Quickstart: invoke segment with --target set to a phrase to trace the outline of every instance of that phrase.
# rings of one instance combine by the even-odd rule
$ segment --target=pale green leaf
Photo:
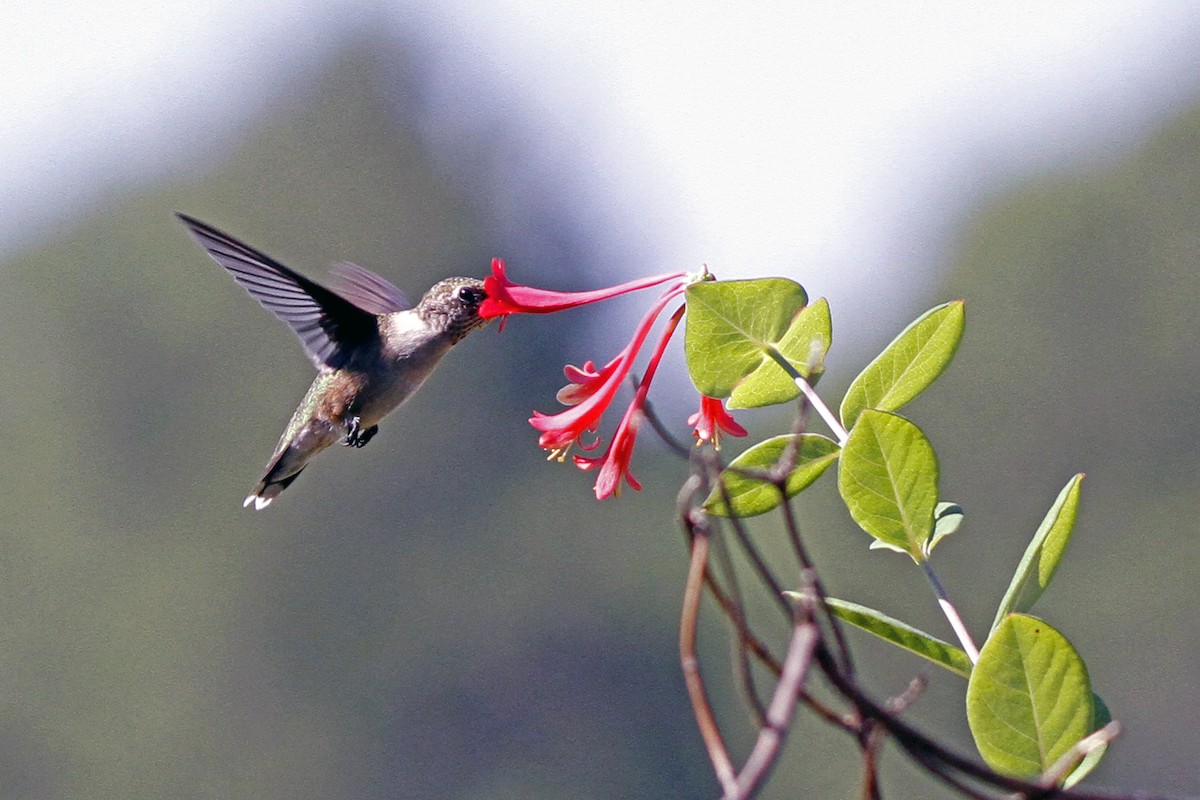
[[[872,361],[852,383],[841,403],[840,415],[844,426],[851,429],[862,410],[870,408],[886,411],[898,410],[927,388],[948,366],[960,342],[964,327],[966,305],[961,301],[955,301],[931,309],[911,324]]]
[[[993,770],[1016,777],[1031,778],[1041,774],[1093,729],[1094,703],[1087,670],[1081,658],[1064,636],[1041,619],[1015,613],[1005,618],[983,647],[967,684],[967,719],[980,754]]]
[[[778,346],[807,302],[807,295],[800,285],[788,279],[770,278],[745,281],[708,281],[692,284],[686,291],[687,309],[685,339],[685,351],[690,377],[701,394],[717,398],[728,398],[740,382],[764,365],[770,358],[767,354],[767,346]]]
[[[739,472],[739,470],[769,471],[780,459],[789,443],[795,443],[794,465],[786,480],[786,494],[790,498],[809,486],[838,458],[839,447],[832,440],[817,434],[805,433],[796,435],[780,435],[756,444],[735,458],[722,474],[720,480],[725,484],[734,517],[747,517],[766,513],[779,505],[782,500],[774,485],[759,479]],[[703,505],[706,510],[717,516],[731,516],[719,486],[714,488]]]
[[[1083,472],[1075,475],[1061,491],[1032,538],[1019,564],[1000,605],[993,623],[993,630],[1008,613],[1029,611],[1048,585],[1060,563],[1072,533],[1077,516]]]
[[[826,599],[832,615],[933,662],[965,678],[971,674],[972,665],[966,653],[960,648],[893,618],[877,610],[851,602],[830,598]]]
[[[919,562],[925,558],[924,547],[933,530],[933,514],[937,502],[938,464],[933,448],[919,428],[907,419],[893,414],[872,410],[863,412],[844,445],[839,466],[839,491],[853,519],[870,535],[906,553]]]

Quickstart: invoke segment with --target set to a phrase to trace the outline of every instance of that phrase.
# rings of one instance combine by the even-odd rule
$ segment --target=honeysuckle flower
[[[528,422],[541,433],[538,446],[550,451],[550,458],[564,459],[571,446],[580,442],[585,433],[595,431],[601,418],[629,372],[656,319],[664,307],[684,291],[686,285],[681,283],[666,290],[654,303],[640,322],[631,340],[621,352],[601,370],[596,371],[589,361],[583,370],[575,368],[565,371],[572,384],[559,392],[576,401],[568,410],[552,415],[535,412]]]
[[[515,284],[507,278],[504,260],[494,257],[491,267],[492,274],[484,280],[486,297],[479,310],[480,318],[487,319],[523,313],[536,314],[551,313],[607,299],[674,280],[679,281],[689,276],[686,272],[669,273],[638,279],[603,289],[579,292],[560,292]]]
[[[635,490],[640,491],[641,485],[630,472],[630,462],[638,431],[645,418],[644,406],[648,391],[667,344],[684,313],[686,307],[680,307],[671,317],[648,363],[635,395],[619,425],[605,454],[597,458],[575,456],[573,460],[577,467],[586,470],[599,469],[594,489],[597,499],[602,500],[610,496],[619,496],[622,477]]]
[[[600,421],[630,372],[658,317],[670,303],[680,297],[692,282],[713,279],[706,269],[695,275],[684,272],[668,273],[630,281],[604,289],[581,292],[561,292],[516,284],[508,278],[503,260],[493,258],[491,275],[485,279],[486,298],[479,312],[484,319],[502,317],[501,328],[508,315],[553,313],[651,287],[669,284],[642,317],[627,345],[601,368],[589,359],[580,366],[567,365],[563,370],[568,383],[555,396],[568,409],[552,415],[534,411],[529,423],[540,432],[538,445],[549,452],[549,459],[563,462],[574,445],[585,451],[597,450],[601,443],[599,435],[585,443],[584,436],[597,433]],[[687,308],[682,305],[672,313],[650,357],[636,391],[603,455],[592,457],[574,455],[573,462],[579,469],[598,472],[594,488],[597,500],[619,495],[623,481],[637,491],[642,487],[630,470],[631,459],[638,432],[646,418],[646,397],[667,345]],[[747,433],[728,413],[719,399],[702,397],[700,411],[688,420],[699,443],[712,442],[715,447],[720,430],[738,437]]]
[[[583,471],[599,469],[594,487],[595,496],[599,501],[611,496],[619,497],[622,477],[636,491],[640,491],[642,487],[630,470],[631,457],[638,430],[646,415],[642,410],[631,405],[604,455],[598,458],[573,457],[574,463]]]
[[[693,434],[696,438],[698,446],[710,441],[715,448],[719,449],[719,434],[723,431],[734,437],[745,437],[747,432],[726,409],[721,399],[701,395],[700,410],[688,418],[687,424],[693,428]]]

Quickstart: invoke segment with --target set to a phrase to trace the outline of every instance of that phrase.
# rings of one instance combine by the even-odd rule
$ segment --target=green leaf
[[[812,383],[823,372],[825,355],[831,343],[832,331],[828,302],[822,297],[801,311],[775,347],[800,374]],[[767,359],[734,388],[728,402],[728,408],[752,408],[784,403],[795,399],[800,393],[792,377],[772,359]]]
[[[1108,744],[1103,744],[1092,751],[1080,761],[1078,765],[1070,772],[1062,784],[1065,789],[1076,785],[1098,766],[1108,748]],[[1111,713],[1102,698],[1093,691],[1093,716],[1092,727],[1093,731],[1098,730],[1112,721]]]
[[[933,448],[919,428],[907,419],[893,414],[868,409],[862,413],[844,445],[839,466],[839,491],[853,519],[868,533],[886,544],[903,551],[919,562],[925,558],[924,547],[933,531],[933,515],[937,501],[938,465]]]
[[[935,508],[934,517],[934,531],[925,546],[925,552],[927,556],[932,553],[937,544],[945,537],[955,533],[961,526],[965,518],[965,512],[960,505],[949,502],[939,502]]]
[[[834,441],[818,434],[805,433],[796,435],[782,435],[770,438],[751,447],[737,457],[722,474],[721,479],[728,492],[733,516],[748,517],[768,512],[781,503],[780,494],[772,484],[737,472],[737,470],[770,470],[779,460],[789,443],[797,442],[794,466],[786,480],[787,497],[792,497],[813,483],[838,458],[839,448]],[[704,503],[704,508],[711,514],[726,517],[731,515],[725,503],[720,487],[715,487]]]
[[[1009,613],[1029,611],[1048,585],[1060,563],[1071,535],[1077,516],[1081,483],[1084,473],[1075,474],[1061,491],[1032,538],[1019,564],[999,607],[992,626],[993,631]]]
[[[960,342],[964,327],[965,314],[963,301],[955,301],[931,309],[911,324],[874,359],[852,383],[841,404],[840,415],[846,429],[852,428],[862,410],[870,408],[886,411],[898,410],[927,388],[948,366]]]
[[[972,670],[971,660],[962,649],[878,611],[849,601],[827,598],[831,613],[838,618],[931,661],[965,678],[969,676]]]
[[[1041,619],[1015,613],[1005,618],[984,646],[969,679],[967,693],[967,719],[978,749],[985,762],[994,770],[1011,776],[1028,778],[1040,775],[1082,738],[1092,731],[1094,703],[1087,670],[1081,658],[1065,637]]]
[[[728,398],[741,381],[768,362],[767,347],[779,345],[807,302],[807,294],[799,284],[787,279],[773,278],[747,281],[706,281],[693,284],[686,290],[687,312],[685,351],[690,376],[701,394],[717,398]]]

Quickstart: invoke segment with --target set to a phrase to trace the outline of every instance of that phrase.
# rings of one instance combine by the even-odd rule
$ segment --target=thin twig
[[[885,708],[891,713],[896,714],[902,713],[915,702],[924,691],[928,683],[928,678],[919,675],[911,680],[909,684],[901,694],[887,699],[884,704]]]
[[[790,499],[786,496],[785,485],[775,484],[781,499],[781,511],[790,540],[798,561],[807,575],[826,623],[832,631],[843,667],[849,675],[854,676],[854,666],[848,642],[841,621],[831,613],[826,600],[827,596],[820,578],[799,534],[799,526]]]
[[[884,740],[884,729],[878,726],[872,725],[866,736],[861,749],[863,760],[863,777],[862,790],[860,794],[862,800],[881,800],[881,789],[879,784],[878,767],[879,750]]]
[[[680,629],[680,652],[682,672],[700,732],[718,781],[726,793],[736,789],[736,775],[706,693],[696,652],[698,618],[708,554],[709,532],[705,523],[688,516],[685,522],[691,529],[692,555],[685,587]]]
[[[745,623],[744,615],[738,612],[739,605],[733,601],[719,584],[711,573],[705,572],[705,584],[727,618],[736,626],[742,626],[737,629],[740,639],[753,655],[773,674],[778,677],[782,670],[782,663]]]
[[[816,393],[809,383],[781,353],[775,347],[769,346],[766,349],[767,354],[788,373],[797,387],[835,435],[839,445],[844,445],[848,437],[848,432],[837,417]]]
[[[749,628],[746,616],[745,607],[734,567],[724,540],[718,537],[710,544],[715,551],[721,571],[726,577],[726,582],[733,605],[729,611],[733,629],[731,633],[733,648],[732,658],[735,672],[747,702],[750,706],[755,726],[762,727],[765,721],[766,711],[756,689],[748,652],[740,632]]]
[[[865,723],[868,730],[865,737],[860,744],[863,758],[863,780],[861,796],[864,800],[880,800],[883,792],[879,782],[878,763],[880,751],[886,739],[886,729],[871,719]],[[915,677],[900,695],[888,699],[884,705],[892,713],[899,713],[908,708],[923,692],[927,682],[923,677]]]
[[[996,796],[978,788],[959,777],[957,773],[932,754],[920,750],[908,753],[913,760],[930,774],[952,788],[960,794],[972,800],[996,800]]]
[[[709,590],[725,615],[736,628],[741,640],[761,663],[778,678],[782,670],[780,661],[746,623],[745,616],[741,611],[741,602],[724,589],[715,575],[707,569],[704,574],[705,585]],[[687,521],[696,498],[709,489],[709,483],[706,479],[709,471],[707,461],[698,465],[700,471],[692,474],[682,487],[677,502],[677,515],[682,520],[686,546],[690,554],[693,547],[693,528]]]
[[[920,562],[924,572],[935,594],[939,605],[959,640],[972,664],[977,663],[979,656],[979,651],[956,608],[950,600],[948,595],[938,579],[936,573],[927,558]]]
[[[819,638],[817,627],[810,617],[795,624],[784,665],[783,672],[778,682],[767,712],[766,725],[761,728],[755,744],[732,790],[725,789],[724,800],[741,800],[752,795],[767,776],[777,759],[790,728],[799,693],[812,661],[812,655]]]
[[[770,595],[784,613],[790,618],[792,613],[790,605],[783,593],[783,589],[775,575],[762,557],[749,535],[743,520],[734,514],[726,518],[738,541],[760,578],[766,586]],[[719,462],[712,453],[703,461],[710,482],[718,487],[726,508],[732,509],[732,501],[724,481],[719,480]]]

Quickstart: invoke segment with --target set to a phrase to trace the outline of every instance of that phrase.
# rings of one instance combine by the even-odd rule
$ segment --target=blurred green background
[[[170,213],[181,209],[224,228],[316,278],[327,263],[346,258],[373,267],[414,295],[447,274],[483,275],[493,254],[510,258],[510,272],[527,282],[577,289],[570,243],[534,252],[490,225],[478,199],[447,183],[383,100],[393,77],[371,43],[354,44],[270,99],[230,152],[152,186],[112,188],[84,221],[46,233],[0,267],[0,345],[6,370],[0,414],[9,454],[0,461],[0,493],[5,511],[0,664],[0,797],[512,798],[705,797],[717,792],[678,674],[677,619],[686,561],[672,506],[686,469],[644,433],[633,467],[647,490],[597,504],[587,475],[544,461],[526,420],[531,409],[551,410],[563,363],[608,357],[589,345],[590,312],[513,321],[471,336],[366,450],[327,453],[266,513],[240,507],[312,373],[291,332],[255,305],[186,235]],[[958,228],[944,282],[910,306],[909,317],[944,299],[967,298],[968,336],[947,376],[908,410],[940,452],[944,496],[967,507],[968,529],[938,549],[939,572],[973,630],[983,631],[1030,534],[1069,475],[1085,470],[1083,514],[1067,561],[1039,609],[1075,643],[1125,733],[1093,781],[1117,787],[1193,793],[1200,783],[1192,721],[1200,714],[1200,629],[1196,609],[1200,326],[1193,308],[1200,288],[1200,110],[1182,115],[1117,164],[1044,176],[993,200]],[[947,635],[920,577],[902,557],[873,551],[838,506],[829,477],[802,504],[808,536],[832,590]],[[848,739],[802,720],[764,797],[855,796],[858,760]],[[900,691],[918,671],[934,679],[911,718],[969,750],[960,681],[856,636],[870,687],[882,696]],[[728,683],[728,645],[712,619],[703,632],[706,664],[731,741],[743,752],[754,732]],[[883,757],[889,797],[948,796],[888,749]],[[823,390],[834,401],[860,367],[835,341]],[[758,435],[788,424],[784,411],[743,415]],[[769,521],[756,527],[770,552],[779,529]]]

